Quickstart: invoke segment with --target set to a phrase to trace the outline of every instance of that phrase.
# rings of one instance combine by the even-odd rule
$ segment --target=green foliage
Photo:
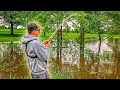
[[[29,22],[38,22],[43,28],[44,26],[44,32],[43,34],[47,32],[52,32],[54,31],[56,27],[55,25],[58,23],[58,25],[67,17],[74,14],[77,14],[71,17],[71,18],[66,21],[70,21],[75,20],[77,21],[77,23],[73,23],[73,26],[75,29],[74,33],[75,32],[79,33],[83,28],[85,29],[85,33],[94,34],[99,34],[97,33],[105,34],[103,33],[112,34],[120,34],[120,21],[120,11],[0,11],[0,15],[2,15],[4,17],[5,21],[9,23],[12,22],[15,24],[13,25],[18,25],[27,26],[25,25]],[[12,15],[13,16],[12,21],[10,17],[10,16]],[[65,30],[67,27],[68,26],[65,26]],[[108,25],[107,27],[105,26]],[[99,31],[100,28],[100,33]],[[80,27],[79,25],[80,23]],[[4,26],[3,28],[5,28]],[[112,26],[109,26],[110,25]]]

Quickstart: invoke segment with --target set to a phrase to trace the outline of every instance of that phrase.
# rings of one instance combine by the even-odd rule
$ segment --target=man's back
[[[48,59],[49,55],[49,51],[48,48],[44,47],[44,45],[37,39],[38,38],[32,35],[26,35],[22,36],[22,42],[24,51],[25,50],[27,57],[29,66],[32,74],[35,76],[36,75],[43,76],[45,75],[41,75],[46,73],[48,69],[46,68],[48,68],[46,63]],[[47,76],[49,76],[48,74]],[[44,80],[44,77],[43,78]]]

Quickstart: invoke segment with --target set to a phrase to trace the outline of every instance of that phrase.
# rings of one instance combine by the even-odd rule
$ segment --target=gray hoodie
[[[47,64],[44,62],[48,62],[47,61],[49,57],[49,52],[48,48],[44,47],[44,46],[41,41],[38,40],[36,36],[30,35],[23,35],[22,38],[21,42],[22,40],[22,46],[25,51],[27,56],[28,62],[31,72],[32,73],[37,75],[38,73],[38,75],[43,73],[46,72],[47,68]]]

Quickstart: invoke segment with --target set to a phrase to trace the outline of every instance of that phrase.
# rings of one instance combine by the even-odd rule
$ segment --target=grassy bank
[[[0,29],[0,42],[4,42],[15,41],[20,41],[22,36],[23,35],[27,33],[27,30],[18,29],[14,29],[14,35],[10,35],[11,31],[10,33],[10,29]],[[79,34],[77,33],[63,33],[62,36],[64,38],[79,38]],[[46,36],[43,36],[43,32],[41,32],[41,34],[39,38],[41,40],[45,40],[49,38],[52,34],[53,32],[48,33],[47,31]],[[85,34],[85,38],[89,39],[92,38],[96,38],[99,36],[96,34]],[[108,34],[101,34],[102,37],[108,37]],[[114,38],[120,38],[120,35],[114,35],[113,39]],[[56,38],[56,37],[57,36],[53,37]]]
[[[9,35],[11,34],[10,29],[0,29],[0,41],[3,42],[16,41],[17,41],[21,40],[21,36],[27,32],[26,30],[20,29],[14,29],[14,33],[13,31],[14,35]]]

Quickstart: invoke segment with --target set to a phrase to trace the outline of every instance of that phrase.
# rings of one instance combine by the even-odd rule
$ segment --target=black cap
[[[27,29],[30,30],[34,30],[38,28],[37,24],[35,23],[30,23],[27,25]]]

